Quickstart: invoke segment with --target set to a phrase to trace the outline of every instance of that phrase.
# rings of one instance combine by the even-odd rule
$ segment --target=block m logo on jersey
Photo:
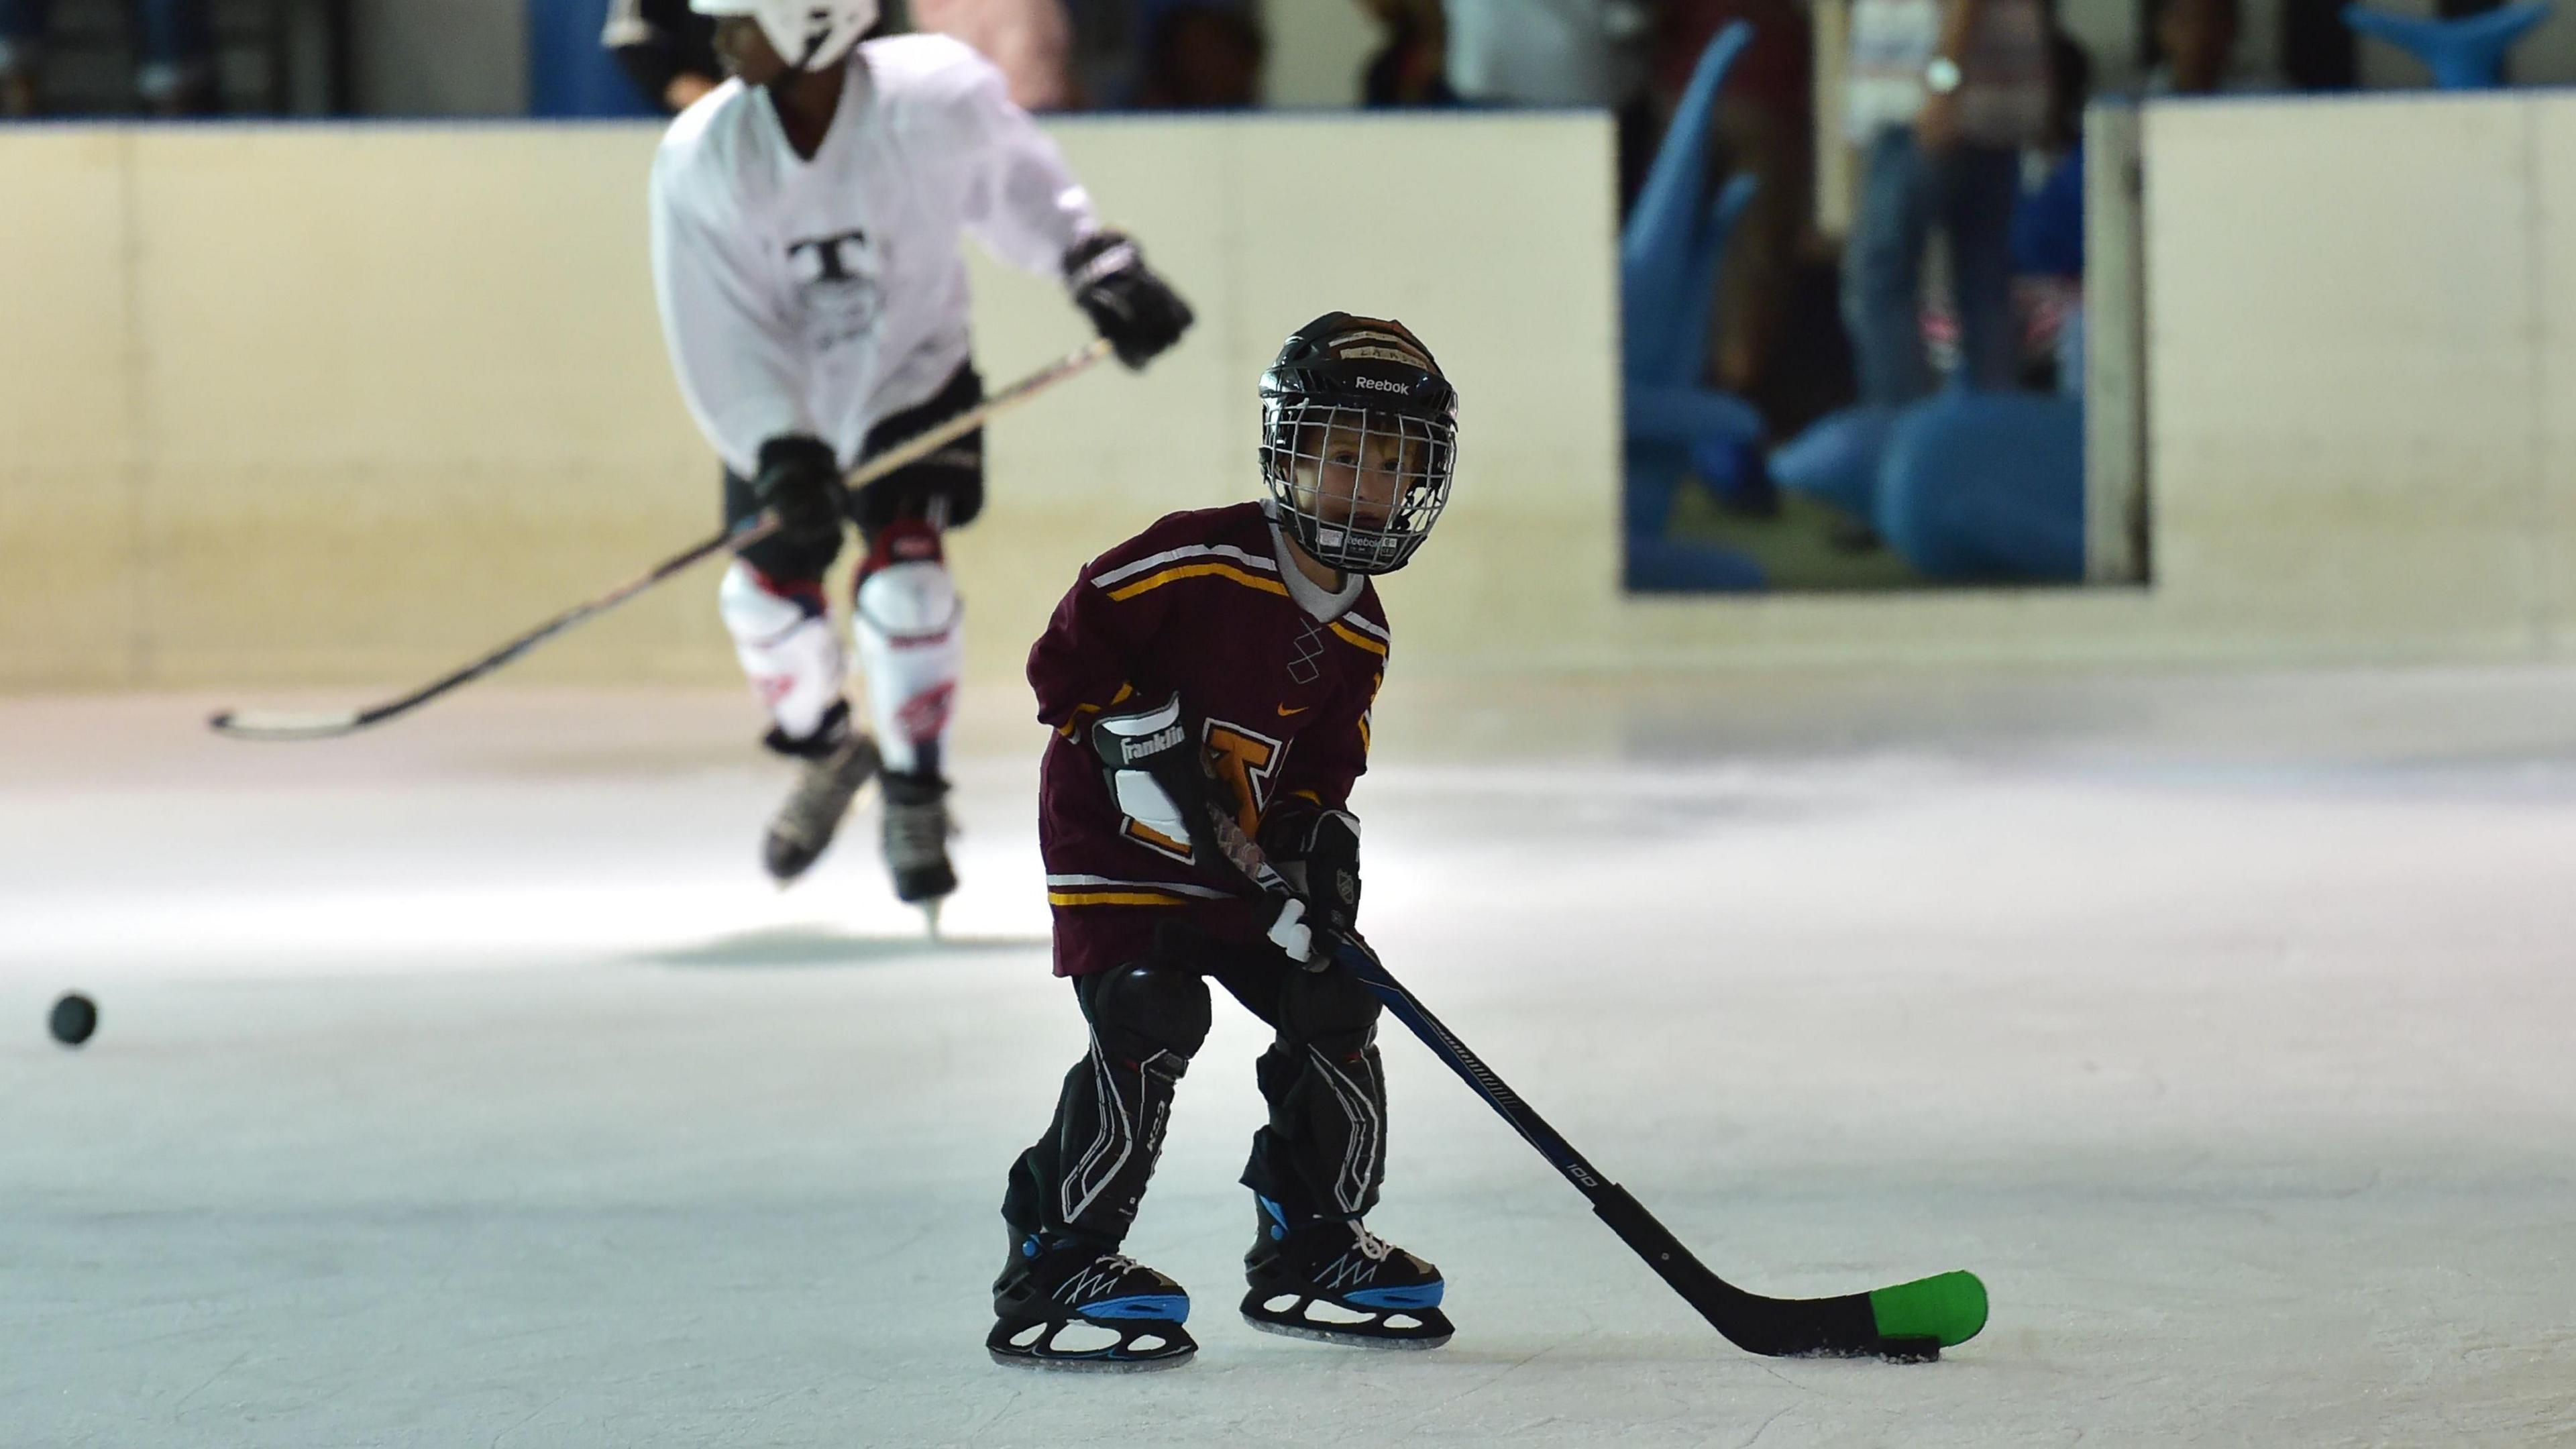
[[[882,261],[876,245],[864,230],[853,230],[791,242],[786,249],[791,276],[795,279],[804,313],[803,323],[809,342],[819,354],[870,335],[882,310]]]
[[[1213,718],[1206,721],[1203,745],[1205,754],[1218,779],[1231,794],[1239,825],[1247,835],[1255,835],[1271,798],[1272,786],[1289,750],[1286,742],[1231,722]],[[1131,817],[1124,822],[1123,833],[1131,841],[1178,860],[1191,861],[1195,855],[1188,842]]]

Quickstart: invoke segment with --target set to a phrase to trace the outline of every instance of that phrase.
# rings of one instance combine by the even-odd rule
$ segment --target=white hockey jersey
[[[969,356],[968,283],[957,237],[968,230],[1003,261],[1055,277],[1065,251],[1099,227],[1091,203],[1051,141],[1007,97],[1003,76],[968,47],[940,35],[910,35],[870,41],[853,50],[843,101],[812,160],[796,155],[768,96],[729,80],[677,118],[660,146],[651,182],[652,256],[664,331],[686,402],[725,465],[750,477],[762,442],[785,433],[811,434],[831,444],[849,467],[875,421],[931,398]]]

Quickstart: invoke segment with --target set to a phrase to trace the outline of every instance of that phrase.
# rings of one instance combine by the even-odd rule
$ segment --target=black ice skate
[[[1189,1309],[1187,1294],[1176,1281],[1123,1255],[1077,1239],[1045,1239],[1033,1233],[1016,1242],[1011,1262],[995,1282],[996,1325],[988,1336],[988,1352],[997,1363],[1037,1368],[1101,1371],[1131,1371],[1176,1366],[1194,1355],[1198,1346],[1182,1326]]]
[[[952,830],[945,801],[950,786],[935,773],[903,774],[888,772],[883,777],[883,851],[898,899],[929,910],[935,932],[938,903],[956,890],[957,880],[947,854],[947,840]]]
[[[763,845],[764,866],[781,887],[799,878],[828,847],[858,791],[879,768],[879,753],[873,741],[861,732],[848,731],[836,743],[802,748],[773,740],[773,747],[801,756],[799,781],[768,826]]]
[[[1438,1310],[1445,1286],[1437,1267],[1378,1238],[1356,1219],[1311,1218],[1291,1227],[1286,1211],[1275,1202],[1259,1197],[1259,1236],[1245,1259],[1250,1289],[1240,1307],[1246,1322],[1263,1331],[1360,1347],[1426,1349],[1448,1342],[1454,1325]]]

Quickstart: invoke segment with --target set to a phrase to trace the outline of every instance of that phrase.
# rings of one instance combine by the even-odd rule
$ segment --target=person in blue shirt
[[[146,112],[167,116],[202,114],[218,109],[214,38],[208,0],[137,0],[133,10],[137,59],[136,92]],[[46,110],[43,80],[45,53],[54,21],[54,0],[0,0],[0,115],[29,118]]]

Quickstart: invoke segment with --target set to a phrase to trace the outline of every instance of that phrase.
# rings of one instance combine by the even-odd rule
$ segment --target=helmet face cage
[[[1385,574],[1403,566],[1425,539],[1448,501],[1455,463],[1455,419],[1286,396],[1265,400],[1264,475],[1278,520],[1307,552],[1328,566],[1358,574]]]

